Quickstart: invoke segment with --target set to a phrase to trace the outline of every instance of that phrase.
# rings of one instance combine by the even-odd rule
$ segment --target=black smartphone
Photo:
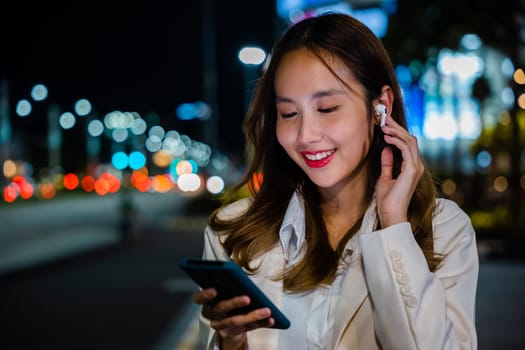
[[[243,314],[256,309],[267,307],[271,310],[271,317],[274,318],[275,322],[272,328],[283,329],[289,328],[290,322],[287,318],[259,288],[255,284],[242,269],[239,265],[232,261],[228,261],[206,260],[190,258],[184,258],[179,261],[180,268],[187,273],[191,279],[204,289],[214,287],[217,291],[217,300],[229,299],[237,296],[246,295],[250,297],[251,302],[248,306],[234,310],[231,314]]]

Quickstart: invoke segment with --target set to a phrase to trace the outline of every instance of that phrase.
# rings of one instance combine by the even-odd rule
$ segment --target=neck
[[[337,191],[320,190],[322,199],[321,210],[325,224],[327,228],[330,244],[335,249],[348,230],[360,220],[369,203],[366,194],[366,184],[355,184],[355,183]]]

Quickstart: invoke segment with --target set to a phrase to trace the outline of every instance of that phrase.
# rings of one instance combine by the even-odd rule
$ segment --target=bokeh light
[[[18,101],[16,105],[16,109],[15,110],[17,115],[21,117],[25,117],[29,115],[30,114],[32,110],[32,106],[30,102],[26,99],[21,99],[23,100]]]
[[[170,154],[164,150],[161,149],[153,154],[153,159],[152,157],[153,162],[157,167],[164,168],[169,166],[172,160],[172,158]]]
[[[101,177],[96,180],[95,183],[94,189],[97,194],[101,196],[104,196],[110,192],[111,185],[108,179],[106,178]]]
[[[84,116],[88,115],[91,111],[92,110],[92,106],[90,102],[86,99],[80,99],[75,103],[74,108],[75,113],[79,116]]]
[[[41,198],[46,200],[50,200],[54,198],[56,194],[56,188],[53,183],[49,182],[43,182],[39,184],[38,189],[39,194]]]
[[[104,124],[99,120],[95,119],[91,121],[90,121],[88,125],[88,134],[94,137],[101,136],[104,131]]]
[[[217,194],[221,193],[224,189],[225,185],[224,181],[221,177],[217,176],[211,176],[206,182],[206,187],[209,192],[213,194]]]
[[[134,170],[140,169],[146,165],[146,157],[141,152],[135,151],[130,153],[129,158],[129,167]]]
[[[147,169],[143,168],[142,169],[133,171],[130,180],[131,183],[134,188],[141,192],[146,192],[150,189],[151,185],[151,180],[148,175]]]
[[[162,193],[164,193],[168,192],[174,188],[175,184],[170,176],[166,174],[160,174],[153,177],[151,183],[151,187],[154,191]]]
[[[127,154],[124,152],[120,151],[115,153],[114,153],[111,160],[112,164],[116,169],[121,170],[125,169],[129,164],[129,158]]]
[[[16,173],[17,169],[16,164],[14,161],[10,160],[6,160],[3,164],[3,171],[4,177],[9,178],[13,177]]]
[[[109,184],[108,192],[111,193],[115,193],[119,190],[121,186],[121,182],[119,178],[116,176],[108,172],[104,172],[96,181],[103,180]],[[95,182],[95,191],[97,188],[97,186]],[[104,182],[104,190],[106,184]]]
[[[121,143],[127,140],[129,134],[128,133],[127,129],[123,128],[116,128],[112,130],[112,138],[115,142],[120,143]]]
[[[264,50],[258,47],[243,47],[239,52],[238,57],[240,61],[244,64],[249,65],[259,65],[263,63],[266,57],[266,54]]]
[[[131,127],[131,132],[135,135],[140,135],[144,134],[147,128],[147,122],[140,118],[137,118],[133,120]]]
[[[491,165],[492,161],[492,157],[490,153],[488,151],[484,150],[478,153],[476,157],[476,161],[479,167],[483,168],[487,168]]]
[[[84,176],[81,181],[81,185],[82,189],[86,192],[91,192],[94,190],[96,181],[94,177],[90,175],[86,175],[88,176]]]
[[[202,183],[201,178],[197,174],[191,173],[185,173],[181,175],[180,175],[177,180],[177,184],[180,190],[184,192],[193,192],[197,191],[200,187]]]
[[[518,68],[514,73],[513,78],[516,84],[523,85],[525,84],[525,73],[522,68]]]
[[[31,96],[34,101],[42,101],[46,99],[48,95],[48,91],[47,87],[43,84],[37,84],[32,88],[31,92]]]
[[[73,173],[69,173],[65,175],[64,174],[63,182],[64,188],[68,190],[75,190],[79,185],[80,181],[77,175]]]
[[[445,179],[441,185],[441,188],[444,194],[448,196],[449,196],[455,193],[457,188],[456,183],[454,180],[450,179]]]
[[[70,112],[65,112],[61,114],[59,118],[59,125],[64,129],[70,129],[75,125],[76,121],[76,117]]]
[[[13,177],[12,182],[18,193],[22,199],[28,199],[32,197],[34,192],[34,189],[32,184],[24,177],[20,175],[17,175]]]
[[[10,184],[6,186],[5,186],[3,190],[3,193],[4,201],[8,203],[11,203],[15,201],[18,195],[18,191],[15,185],[14,184]]]
[[[506,191],[508,187],[508,180],[503,176],[499,176],[494,179],[493,184],[494,190],[501,193]]]

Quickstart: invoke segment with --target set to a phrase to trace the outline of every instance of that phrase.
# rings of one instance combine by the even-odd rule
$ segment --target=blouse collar
[[[301,259],[306,250],[305,239],[305,214],[303,198],[295,191],[288,205],[281,227],[279,231],[280,243],[282,247],[284,255],[288,265],[292,265]],[[372,232],[376,223],[377,217],[375,214],[376,208],[375,195],[365,214],[360,229],[347,244],[345,251],[343,254],[343,260],[348,260],[349,256],[356,257],[357,243],[357,238],[361,232]]]

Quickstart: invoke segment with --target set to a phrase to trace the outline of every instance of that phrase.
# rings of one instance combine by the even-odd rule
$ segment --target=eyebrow
[[[341,95],[345,94],[344,91],[337,89],[327,89],[329,90],[324,90],[316,92],[312,94],[311,99],[316,99],[337,95]],[[275,101],[276,103],[285,102],[291,103],[293,100],[289,98],[281,96],[276,96]]]

